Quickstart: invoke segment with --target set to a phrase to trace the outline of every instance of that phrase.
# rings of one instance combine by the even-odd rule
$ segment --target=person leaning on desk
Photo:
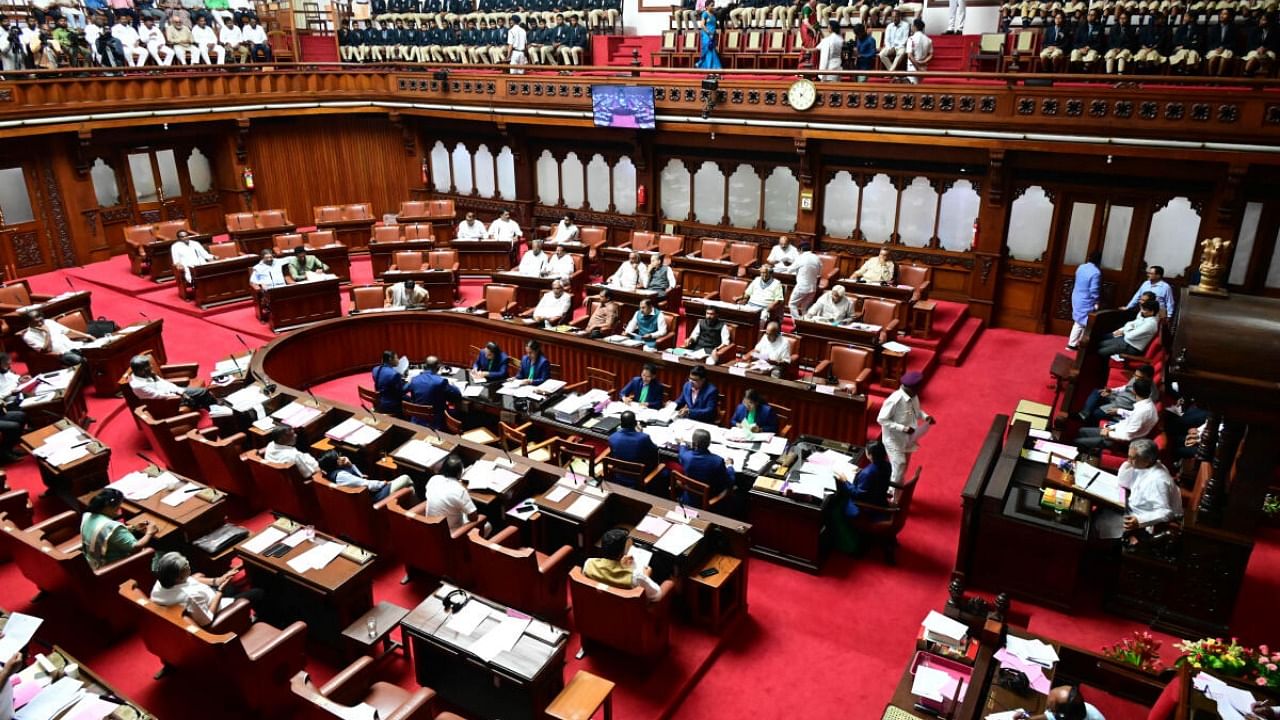
[[[427,356],[422,372],[409,381],[405,389],[406,398],[417,404],[431,406],[435,412],[433,426],[439,430],[445,426],[443,417],[449,402],[459,403],[463,400],[459,389],[439,374],[440,362],[437,356]],[[427,424],[418,418],[414,418],[414,423]]]
[[[646,472],[657,466],[660,461],[659,450],[656,445],[647,434],[637,429],[637,419],[635,413],[629,410],[620,415],[618,428],[609,437],[610,457],[621,461],[635,463],[643,466]]]
[[[490,341],[484,347],[473,364],[471,375],[472,380],[478,382],[500,382],[506,379],[508,370],[509,358],[501,349],[496,342]]]
[[[293,248],[293,257],[285,263],[285,270],[289,278],[294,282],[305,281],[309,273],[329,273],[329,267],[317,258],[309,254],[306,247],[300,245]]]
[[[736,408],[731,421],[731,426],[740,426],[747,431],[775,433],[779,431],[779,421],[775,410],[768,404],[757,390],[752,388],[745,391],[742,402]]]
[[[82,553],[91,568],[96,570],[127,557],[149,545],[155,537],[157,530],[156,526],[144,520],[128,527],[117,520],[120,515],[124,496],[118,489],[105,488],[93,497],[89,502],[81,523]]]
[[[657,367],[651,363],[646,363],[642,368],[640,375],[632,378],[622,389],[619,393],[619,397],[625,402],[633,402],[641,404],[653,409],[660,409],[665,403],[666,388],[657,377]]]

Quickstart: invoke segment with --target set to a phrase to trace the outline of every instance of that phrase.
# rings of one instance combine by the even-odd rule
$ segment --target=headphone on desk
[[[459,589],[455,589],[447,594],[441,601],[444,609],[447,614],[451,614],[459,610],[469,601],[470,597],[466,591]]]

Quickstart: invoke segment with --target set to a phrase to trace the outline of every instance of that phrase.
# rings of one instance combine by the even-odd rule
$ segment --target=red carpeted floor
[[[834,554],[817,576],[757,559],[751,563],[749,617],[721,639],[685,626],[676,627],[670,655],[657,665],[602,654],[574,662],[577,638],[570,641],[568,674],[583,666],[619,682],[615,700],[619,718],[733,718],[746,717],[877,718],[913,652],[915,629],[928,610],[942,605],[955,549],[960,514],[959,493],[980,440],[995,412],[1008,412],[1021,397],[1049,401],[1044,372],[1062,338],[995,329],[986,331],[960,367],[935,364],[922,401],[939,422],[914,458],[924,470],[895,568],[884,565],[876,553],[858,559]],[[0,564],[0,607],[38,614],[49,619],[41,635],[62,645],[161,718],[221,718],[239,716],[228,699],[207,692],[200,679],[176,675],[157,682],[150,678],[160,665],[135,636],[109,639],[54,597],[32,603],[35,590],[11,562]],[[205,366],[239,348],[238,335],[254,346],[271,336],[246,307],[223,308],[204,315],[172,301],[173,286],[155,287],[130,277],[123,257],[108,262],[31,279],[35,292],[61,292],[68,274],[82,287],[92,285],[94,313],[127,323],[142,314],[165,320],[166,344],[172,361],[201,361]],[[1271,530],[1255,549],[1234,627],[1244,642],[1276,642],[1272,606],[1279,590],[1280,538]],[[1092,610],[1069,616],[1015,601],[1014,615],[1026,619],[1032,630],[1094,650],[1138,628],[1139,624]],[[115,477],[144,464],[135,453],[146,450],[120,400],[89,397],[95,432],[113,449],[112,473]],[[388,565],[375,582],[375,598],[412,606],[431,589],[414,584],[399,586],[400,568]],[[6,467],[11,485],[38,493],[41,486],[31,459]],[[1113,720],[1144,717],[1142,710],[1110,697],[1090,698]],[[351,401],[355,378],[345,378],[317,387],[318,394]],[[412,686],[412,671],[402,659],[395,659],[383,668],[384,679]],[[307,670],[321,683],[338,669],[329,659],[311,658]],[[53,501],[37,500],[37,520],[64,510]],[[356,259],[353,269],[358,281],[368,280],[368,260]],[[256,529],[268,520],[261,516],[240,521]],[[464,292],[470,300],[478,295],[478,285],[469,281]],[[1173,659],[1172,638],[1166,638],[1165,659]]]

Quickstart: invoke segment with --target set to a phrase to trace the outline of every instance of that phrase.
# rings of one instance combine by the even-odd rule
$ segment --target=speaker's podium
[[[258,305],[259,317],[266,320],[273,332],[280,332],[322,320],[341,317],[340,279],[332,275],[325,275],[315,279],[263,289],[255,294]]]

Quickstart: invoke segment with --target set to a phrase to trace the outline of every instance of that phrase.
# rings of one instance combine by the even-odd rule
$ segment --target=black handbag
[[[96,338],[102,338],[109,334],[116,332],[119,328],[118,324],[100,315],[96,320],[90,321],[87,325],[86,332]]]
[[[193,546],[210,555],[215,555],[247,538],[250,534],[248,528],[228,523],[210,533],[194,541]]]

